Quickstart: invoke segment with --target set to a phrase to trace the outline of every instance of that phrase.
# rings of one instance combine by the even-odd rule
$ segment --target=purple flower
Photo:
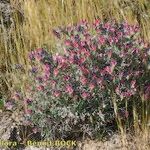
[[[5,106],[7,110],[12,110],[13,109],[13,105],[12,102],[9,102],[5,103]]]
[[[37,73],[38,72],[38,68],[36,67],[32,67],[31,72],[33,73]]]

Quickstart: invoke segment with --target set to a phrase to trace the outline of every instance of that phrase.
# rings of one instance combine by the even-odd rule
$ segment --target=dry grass
[[[12,66],[17,63],[22,64],[26,67],[28,66],[27,55],[28,51],[35,48],[45,46],[51,51],[55,51],[55,45],[56,43],[54,38],[50,31],[54,28],[59,26],[71,24],[75,23],[82,19],[86,19],[91,22],[96,18],[100,18],[101,20],[110,19],[116,19],[118,22],[122,20],[126,20],[131,24],[135,23],[139,23],[141,30],[141,36],[143,36],[145,40],[150,40],[150,32],[149,28],[150,24],[150,0],[11,0],[11,5],[15,11],[12,18],[13,20],[11,27],[6,29],[3,24],[0,30],[0,73],[5,73],[0,76],[4,76],[11,79],[12,71]],[[12,79],[11,81],[7,81],[9,85],[14,84],[15,81]],[[22,23],[20,23],[21,18],[24,18]],[[1,20],[2,23],[2,17]]]
[[[149,150],[150,148],[150,138],[147,133],[146,131],[146,134],[143,134],[143,132],[135,136],[130,135],[126,135],[126,137],[122,137],[121,135],[115,135],[109,140],[104,142],[100,141],[93,141],[89,140],[88,142],[88,140],[79,144],[80,149],[85,150]]]
[[[14,23],[12,26],[9,36],[7,31],[3,28],[1,29],[1,33],[3,33],[1,37],[1,42],[0,46],[1,52],[1,63],[6,64],[7,67],[9,64],[20,63],[27,64],[26,60],[27,52],[34,48],[40,47],[46,45],[49,50],[54,51],[55,41],[50,31],[55,27],[69,24],[73,24],[82,19],[86,19],[92,22],[96,18],[100,18],[101,20],[108,19],[116,19],[117,21],[126,20],[130,23],[139,23],[141,27],[141,32],[143,36],[146,40],[150,40],[150,32],[149,28],[150,24],[150,4],[149,0],[89,0],[31,0],[33,1],[25,0],[11,0],[11,3],[14,9],[18,11],[23,15],[24,19],[23,24],[19,24],[19,20],[18,16],[14,13]]]

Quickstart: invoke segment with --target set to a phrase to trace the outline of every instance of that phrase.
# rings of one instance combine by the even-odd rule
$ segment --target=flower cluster
[[[112,101],[115,94],[116,101],[122,112],[126,112],[122,106],[124,104],[124,100],[130,100],[134,98],[139,98],[143,86],[144,92],[143,92],[145,100],[150,99],[150,85],[150,74],[148,69],[149,53],[149,46],[139,38],[139,27],[134,25],[135,26],[124,23],[108,22],[104,23],[97,20],[91,25],[86,21],[83,21],[76,25],[63,28],[58,30],[53,30],[53,32],[63,44],[65,48],[63,55],[57,54],[53,55],[40,48],[30,53],[29,57],[32,63],[32,67],[29,71],[32,82],[32,86],[29,87],[29,91],[26,98],[27,112],[30,119],[34,124],[38,124],[42,129],[44,126],[47,130],[43,132],[43,134],[50,129],[52,133],[57,132],[63,136],[70,133],[74,130],[82,129],[81,133],[87,133],[92,136],[102,129],[106,127],[115,120]]]

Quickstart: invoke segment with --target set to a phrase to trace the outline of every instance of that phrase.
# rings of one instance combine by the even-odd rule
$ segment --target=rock
[[[10,116],[10,113],[6,113],[2,112],[0,114],[0,133],[1,137],[0,135],[0,140],[8,140],[10,136],[11,128],[11,127],[13,123],[13,122]]]
[[[1,17],[0,23],[0,27],[4,24],[6,26],[10,26],[12,22],[12,20],[11,16],[13,12],[13,9],[12,9],[10,4],[9,1],[5,0],[7,1],[3,0],[1,0],[0,3],[0,19]]]
[[[17,15],[19,23],[22,23],[23,21],[23,14],[21,8],[17,8],[11,5],[10,1],[8,0],[0,0],[0,27],[1,29],[2,25],[5,25],[3,26],[9,28],[14,21],[13,20],[13,14],[15,13]]]

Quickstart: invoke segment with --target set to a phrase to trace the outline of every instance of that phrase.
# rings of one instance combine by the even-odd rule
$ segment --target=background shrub
[[[60,54],[52,55],[45,50],[40,48],[30,53],[29,57],[32,63],[32,66],[29,72],[31,82],[27,89],[26,97],[24,98],[26,115],[29,124],[36,125],[44,137],[57,138],[57,137],[66,138],[71,137],[73,138],[78,136],[83,137],[88,136],[92,138],[101,136],[113,131],[117,128],[115,118],[119,116],[123,122],[124,121],[132,116],[131,108],[135,100],[140,114],[141,100],[142,97],[147,103],[149,99],[150,87],[150,74],[148,69],[149,53],[149,45],[139,38],[139,30],[138,26],[128,24],[124,22],[119,24],[114,21],[104,23],[97,20],[91,25],[84,21],[76,25],[53,30],[53,32],[59,40],[58,41],[62,46],[62,50],[64,50],[64,54]],[[130,106],[126,107],[127,102]]]

